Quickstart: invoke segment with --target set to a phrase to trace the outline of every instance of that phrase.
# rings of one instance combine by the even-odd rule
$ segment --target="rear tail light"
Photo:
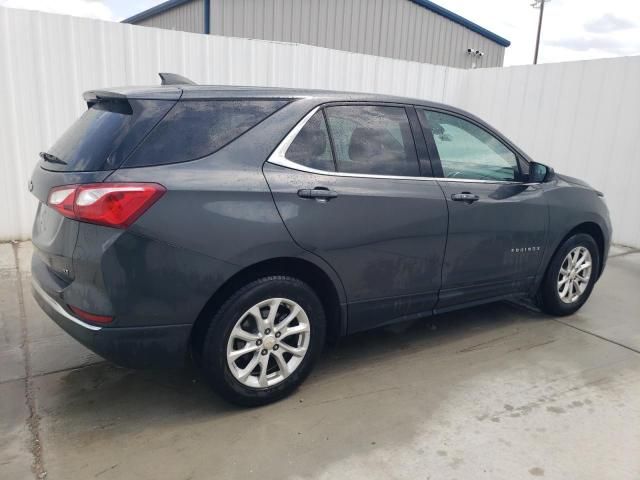
[[[71,305],[68,306],[74,314],[79,318],[95,323],[104,324],[110,323],[113,321],[113,317],[109,316],[99,315],[90,313]]]
[[[48,205],[67,217],[86,222],[117,228],[126,228],[136,221],[145,211],[163,195],[166,190],[162,185],[151,183],[100,183],[98,184],[70,185],[53,188],[49,194]]]
[[[62,214],[68,217],[73,217],[74,213],[73,209],[76,189],[76,186],[67,186],[55,188],[50,192],[48,204],[57,210]]]

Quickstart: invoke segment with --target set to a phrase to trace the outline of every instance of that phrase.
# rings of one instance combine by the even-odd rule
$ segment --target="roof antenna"
[[[196,83],[189,79],[183,76],[173,73],[159,73],[161,80],[161,85],[197,85]]]

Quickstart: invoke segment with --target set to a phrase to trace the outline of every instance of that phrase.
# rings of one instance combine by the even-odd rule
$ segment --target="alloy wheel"
[[[579,246],[572,249],[566,256],[561,265],[557,280],[557,292],[562,302],[570,304],[575,302],[581,297],[588,287],[592,271],[592,258],[588,249],[582,246]]]
[[[282,298],[272,298],[260,302],[248,309],[238,320],[231,331],[227,344],[227,363],[232,374],[243,385],[253,388],[265,388],[277,385],[293,373],[300,365],[308,350],[311,332],[309,319],[303,308],[293,300]]]

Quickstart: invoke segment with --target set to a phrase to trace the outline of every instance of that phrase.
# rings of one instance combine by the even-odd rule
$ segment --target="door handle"
[[[324,187],[317,187],[313,189],[300,189],[297,193],[299,197],[304,198],[314,199],[325,202],[335,198],[339,195],[334,191],[328,189]]]
[[[452,200],[464,202],[470,204],[475,202],[479,200],[480,198],[478,195],[469,193],[470,192],[461,192],[463,193],[453,194],[451,196]]]

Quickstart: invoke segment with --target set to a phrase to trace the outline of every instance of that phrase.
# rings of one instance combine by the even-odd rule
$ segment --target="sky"
[[[545,63],[633,55],[640,55],[640,0],[548,0],[545,7],[539,63]],[[506,50],[505,65],[532,64],[539,11],[531,7],[532,0],[434,0],[440,5],[511,41],[511,46]],[[128,17],[162,2],[162,0],[0,0],[2,6],[33,9],[57,13],[115,21]]]

